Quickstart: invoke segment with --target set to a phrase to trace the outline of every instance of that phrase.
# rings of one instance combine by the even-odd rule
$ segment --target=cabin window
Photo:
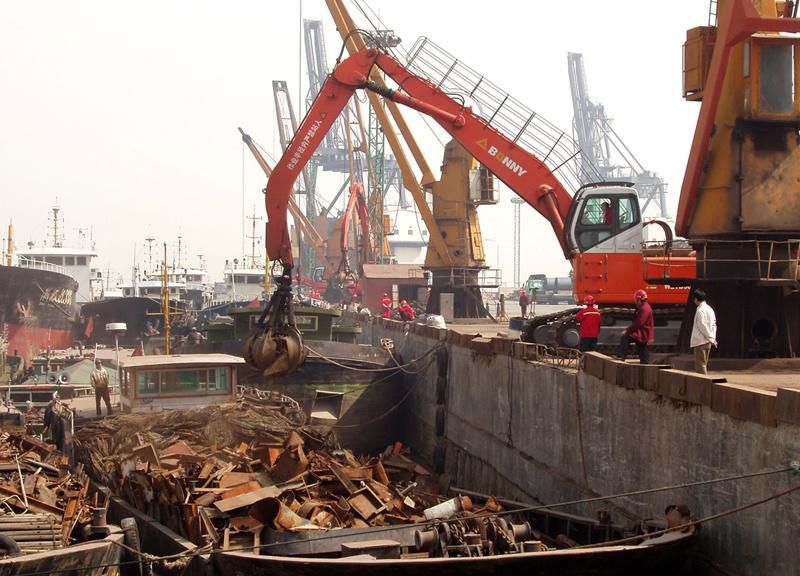
[[[208,381],[207,388],[209,392],[226,392],[230,390],[229,377],[229,369],[224,367],[214,368],[208,370]]]
[[[75,264],[75,257],[73,256],[66,256],[65,259],[65,266],[74,266]]]
[[[230,379],[229,368],[225,367],[215,368],[198,368],[179,370],[142,370],[138,371],[137,388],[137,397],[192,395],[198,393],[221,393],[230,391]]]
[[[583,207],[582,212],[576,232],[577,240],[579,246],[581,250],[585,250],[607,239],[612,235],[613,225],[612,198],[599,196],[588,198]]]
[[[629,228],[639,222],[639,218],[638,201],[632,197],[623,197],[618,200],[618,223],[619,231]]]
[[[167,371],[162,373],[161,378],[161,394],[182,394],[198,392],[198,378],[197,371],[193,370],[178,370],[176,371]]]
[[[243,275],[234,275],[234,282],[237,283],[244,284],[246,281],[246,277]]]
[[[160,373],[156,371],[139,371],[137,378],[137,396],[141,397],[144,396],[151,396],[159,394],[160,384]]]
[[[776,44],[766,43],[760,46],[760,94],[759,111],[765,113],[773,113],[788,114],[793,112],[794,82],[794,59],[793,46],[788,44]]]
[[[86,266],[87,264],[87,257],[85,256],[80,256],[76,257],[76,264],[79,266]]]
[[[55,265],[59,265],[59,266],[63,265],[63,258],[59,256],[48,256],[46,257],[45,258],[45,262]]]

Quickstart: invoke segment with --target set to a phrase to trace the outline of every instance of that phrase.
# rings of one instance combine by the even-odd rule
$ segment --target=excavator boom
[[[499,178],[549,221],[567,258],[571,251],[564,233],[564,223],[572,201],[569,194],[545,163],[518,146],[491,126],[488,122],[426,80],[414,74],[391,56],[376,49],[366,49],[342,61],[331,73],[283,156],[275,167],[267,186],[266,207],[271,229],[267,244],[269,256],[290,265],[292,261],[288,227],[286,223],[286,211],[292,185],[356,89],[366,89],[380,94],[386,98],[419,111],[431,117]],[[403,92],[387,89],[368,80],[372,66],[376,66],[403,88]]]

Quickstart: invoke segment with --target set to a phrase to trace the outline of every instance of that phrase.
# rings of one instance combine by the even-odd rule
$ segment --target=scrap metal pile
[[[152,414],[127,414],[92,422],[76,432],[76,455],[95,479],[108,486],[115,494],[198,545],[212,543],[217,546],[258,545],[264,528],[280,531],[300,531],[381,526],[421,522],[438,516],[430,510],[449,510],[449,514],[466,513],[472,506],[467,498],[451,502],[441,509],[429,473],[408,457],[408,450],[399,443],[388,447],[380,456],[357,457],[349,450],[337,447],[332,432],[304,424],[306,416],[292,400],[277,394],[261,393],[259,399],[252,394],[234,404]]]
[[[3,432],[0,437],[0,555],[20,552],[29,553],[60,548],[83,538],[83,529],[91,524],[93,511],[99,508],[97,502],[91,502],[87,495],[89,481],[81,466],[70,472],[67,458],[53,446],[21,431]]]

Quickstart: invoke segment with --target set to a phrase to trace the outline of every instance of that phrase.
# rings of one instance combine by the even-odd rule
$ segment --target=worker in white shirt
[[[706,302],[706,295],[704,291],[696,288],[692,293],[693,302],[697,306],[694,319],[690,342],[690,346],[694,353],[695,371],[701,374],[706,374],[709,355],[711,347],[717,347],[716,334],[716,319],[714,311]]]

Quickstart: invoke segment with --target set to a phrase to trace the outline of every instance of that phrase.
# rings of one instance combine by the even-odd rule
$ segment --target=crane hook
[[[277,286],[254,329],[245,341],[244,358],[249,365],[266,376],[278,377],[294,372],[305,360],[306,352],[301,333],[296,326],[292,301],[293,297],[291,289],[291,266],[284,265],[283,273],[276,281]]]

